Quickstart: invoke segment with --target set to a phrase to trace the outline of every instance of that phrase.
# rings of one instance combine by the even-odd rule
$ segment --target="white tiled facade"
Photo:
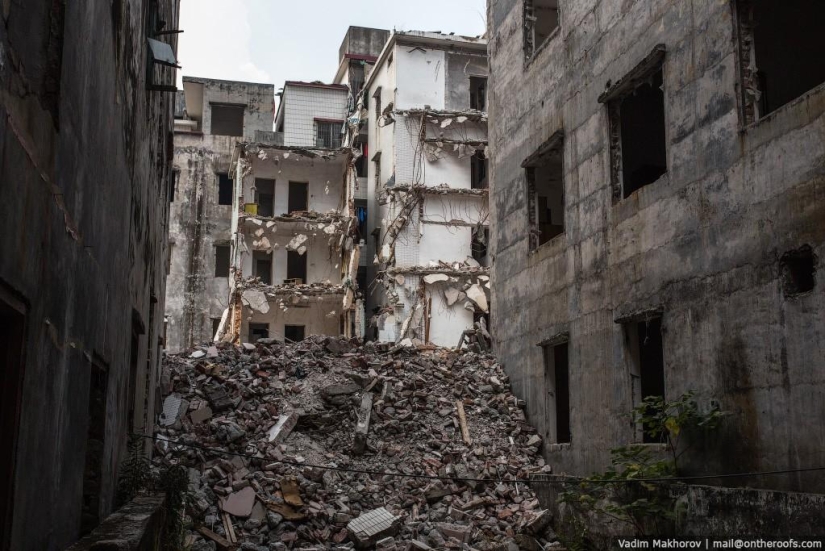
[[[284,133],[284,145],[294,147],[316,147],[316,119],[340,120],[342,124],[346,117],[348,91],[346,89],[309,85],[286,83],[283,99]]]

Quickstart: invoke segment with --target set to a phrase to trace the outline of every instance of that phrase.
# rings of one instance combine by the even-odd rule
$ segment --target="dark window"
[[[305,339],[305,326],[291,325],[285,325],[284,332],[285,340],[288,342],[299,342]]]
[[[559,25],[558,4],[558,0],[524,0],[524,41],[525,57],[530,58],[535,52],[546,41]]]
[[[212,117],[211,128],[212,135],[218,135],[242,137],[244,129],[244,106],[212,105],[211,110]]]
[[[485,111],[486,107],[487,77],[470,77],[470,108],[481,111]]]
[[[487,161],[482,151],[477,151],[471,158],[471,189],[487,189],[488,185],[487,166],[488,168]]]
[[[233,205],[233,184],[229,177],[229,175],[225,173],[217,173],[218,183],[218,205]]]
[[[565,342],[557,345],[544,347],[545,373],[545,382],[547,389],[547,405],[546,410],[548,415],[554,414],[555,443],[571,443],[569,382],[568,343]]]
[[[825,60],[820,53],[825,45],[825,38],[821,30],[821,23],[825,18],[825,4],[820,0],[785,0],[780,2],[761,0],[737,0],[740,46],[740,61],[744,82],[743,88],[747,124],[756,121],[825,82]]]
[[[231,250],[229,245],[215,245],[215,277],[229,277],[230,273],[230,252]]]
[[[564,219],[565,212],[563,168],[563,135],[558,131],[523,163],[527,185],[527,203],[530,232],[530,249],[533,250],[565,231]]]
[[[289,213],[298,212],[303,212],[308,211],[308,184],[303,182],[289,182],[288,211]]]
[[[360,178],[364,178],[368,176],[368,166],[367,162],[368,150],[368,146],[366,137],[360,137],[355,139],[354,146],[361,149],[362,155],[357,158],[355,162],[356,175]]]
[[[258,215],[264,217],[274,217],[274,196],[275,180],[269,179],[265,179],[255,178],[256,196],[256,202],[258,206]]]
[[[171,172],[169,186],[170,184],[169,195],[169,199],[170,203],[175,201],[175,197],[177,185],[180,177],[180,170],[174,170]]]
[[[287,251],[287,279],[296,283],[303,284],[307,283],[307,253],[302,255],[295,251]]]
[[[249,323],[249,342],[254,343],[261,339],[269,339],[269,324],[263,323]]]
[[[815,283],[816,263],[817,259],[809,245],[804,245],[798,249],[791,251],[785,253],[780,260],[780,270],[781,274],[783,291],[786,296],[792,296],[808,292],[814,289]]]
[[[103,480],[102,475],[106,418],[108,382],[108,370],[98,362],[92,362],[90,366],[90,376],[87,435],[83,487],[83,505],[81,517],[81,535],[86,535],[100,524],[100,498]]]
[[[381,98],[382,88],[378,87],[373,95],[375,112],[374,114],[376,123],[380,127],[380,120],[382,112],[382,102]]]
[[[365,293],[367,290],[367,266],[359,266],[357,273],[357,282],[359,290]]]
[[[9,550],[11,531],[10,521],[14,505],[14,475],[20,410],[24,367],[25,323],[25,306],[0,288],[0,384],[0,431],[4,436],[4,443],[0,450],[0,548]]]
[[[253,254],[253,277],[260,278],[261,282],[266,285],[272,285],[272,259],[271,255],[261,251],[255,251]]]
[[[365,65],[363,61],[352,61],[349,66],[349,73],[351,93],[353,98],[357,98],[357,97],[363,88],[365,81]]]
[[[474,228],[472,232],[472,239],[471,244],[472,254],[472,258],[479,262],[480,264],[485,265],[488,251],[489,235],[489,229],[485,228]]]
[[[664,365],[664,359],[661,317],[657,317],[641,321],[633,321],[626,324],[626,336],[629,346],[629,351],[632,363],[631,374],[634,380],[634,406],[639,407],[648,397],[657,397],[664,398],[665,394]],[[639,427],[643,431],[642,440],[645,443],[663,442],[664,434],[650,434],[646,427]]]
[[[613,159],[620,157],[623,197],[627,198],[635,191],[654,182],[667,172],[663,81],[661,66],[648,80],[641,84],[631,93],[610,103],[609,107],[617,117],[612,119],[612,124],[618,124],[620,131],[620,143],[612,151]]]
[[[336,149],[341,147],[342,139],[341,129],[342,127],[342,122],[328,122],[316,121],[316,146],[320,148]]]
[[[212,324],[212,332],[211,336],[209,340],[213,341],[218,332],[219,326],[220,326],[221,318],[211,318]]]

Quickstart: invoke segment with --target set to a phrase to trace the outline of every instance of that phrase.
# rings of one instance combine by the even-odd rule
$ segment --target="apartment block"
[[[366,170],[368,207],[367,276],[369,288],[367,308],[372,320],[368,336],[382,341],[432,344],[451,347],[460,346],[467,331],[486,331],[490,288],[487,248],[489,213],[487,205],[487,120],[486,107],[487,63],[485,39],[414,31],[393,33],[375,63],[356,102],[355,116],[350,121],[352,135],[361,137],[355,128],[367,128]]]
[[[169,238],[170,248],[165,317],[166,351],[174,353],[214,339],[220,322],[228,313],[230,302],[230,252],[232,240],[231,227],[234,194],[230,166],[236,143],[248,141],[274,142],[274,85],[184,77],[175,119],[174,184],[169,198],[171,211]]]
[[[649,440],[627,414],[650,396],[672,400],[691,390],[701,411],[716,407],[728,413],[717,434],[697,438],[680,462],[683,475],[727,475],[699,483],[801,492],[825,492],[824,462],[825,374],[825,293],[821,264],[825,249],[825,64],[817,53],[824,5],[813,1],[765,2],[726,0],[712,2],[573,0],[489,0],[488,11],[491,77],[489,89],[493,282],[492,311],[495,347],[517,393],[526,400],[528,416],[545,440],[543,454],[556,473],[587,475],[610,465],[610,449],[631,444],[662,446]],[[736,506],[759,511],[758,500],[739,498]],[[770,475],[726,476],[735,473],[766,473]]]

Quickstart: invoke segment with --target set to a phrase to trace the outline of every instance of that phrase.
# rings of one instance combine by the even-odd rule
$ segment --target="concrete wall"
[[[3,427],[3,453],[14,455],[14,471],[1,473],[11,486],[12,495],[0,497],[10,505],[10,534],[0,525],[4,548],[35,551],[65,549],[80,536],[86,455],[100,475],[98,490],[100,519],[113,511],[119,466],[125,455],[128,432],[153,432],[165,290],[171,149],[174,94],[146,90],[146,3],[132,0],[117,1],[115,11],[110,3],[32,1],[2,3],[0,42],[0,192],[3,198],[0,220],[0,289],[24,310],[21,380],[4,380],[4,413],[11,413],[12,423]],[[104,417],[89,417],[92,363],[106,373]],[[160,0],[158,17],[178,29],[178,1]],[[86,449],[89,423],[102,426],[103,446]],[[7,376],[14,372],[7,355],[20,344],[4,342],[3,372]],[[19,410],[7,411],[19,382]],[[135,355],[131,355],[132,327],[139,331]],[[174,73],[167,69],[162,76],[167,84],[174,83]],[[128,410],[134,396],[134,421],[129,427]],[[174,47],[175,37],[165,37]]]
[[[221,317],[229,302],[229,286],[227,277],[215,277],[215,245],[229,245],[232,237],[230,229],[232,205],[219,205],[218,173],[229,173],[232,155],[237,141],[254,139],[256,130],[271,130],[273,121],[272,104],[274,93],[273,85],[223,81],[185,77],[184,86],[202,88],[200,105],[189,106],[189,113],[202,109],[204,133],[176,132],[174,167],[178,173],[174,200],[171,205],[169,240],[172,244],[167,290],[166,319],[166,348],[171,354],[213,339],[213,319]],[[212,102],[245,105],[243,138],[209,134]]]
[[[316,118],[342,121],[346,118],[347,100],[348,93],[346,87],[340,87],[305,85],[287,83],[284,92],[284,145],[292,147],[316,147]]]
[[[625,1],[591,0],[560,3],[561,30],[528,62],[523,53],[523,2],[516,0],[489,0],[488,12],[491,65],[490,107],[492,163],[493,328],[499,356],[517,393],[527,400],[529,419],[548,439],[555,414],[549,409],[539,342],[559,333],[569,332],[572,443],[545,447],[545,456],[556,471],[583,475],[606,467],[610,448],[635,441],[636,430],[622,416],[634,406],[623,327],[614,320],[631,312],[662,308],[666,398],[696,388],[703,408],[715,399],[730,415],[720,433],[701,445],[689,472],[733,472],[821,466],[825,458],[825,425],[817,421],[825,416],[825,372],[821,368],[825,350],[825,295],[820,267],[814,291],[795,297],[783,296],[778,260],[785,252],[809,243],[820,260],[825,252],[825,147],[825,90],[821,87],[749,128],[742,123],[731,1]],[[668,174],[620,201],[612,201],[607,108],[597,100],[601,93],[639,64],[660,43],[668,48],[663,64]],[[525,176],[520,164],[559,129],[564,132],[565,233],[533,252],[529,251]],[[801,473],[734,482],[788,490],[825,491],[823,473]]]

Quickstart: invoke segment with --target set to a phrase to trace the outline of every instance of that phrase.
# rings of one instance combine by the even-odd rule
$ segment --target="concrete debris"
[[[254,310],[263,314],[269,313],[270,306],[266,295],[262,291],[255,289],[248,289],[243,292],[242,297],[244,303]]]
[[[433,284],[438,282],[449,281],[449,276],[442,274],[431,274],[423,277],[425,284]]]
[[[473,285],[467,289],[466,292],[468,299],[472,301],[480,309],[487,314],[488,311],[488,305],[486,295],[483,289],[478,285]]]
[[[452,306],[459,300],[459,296],[463,293],[455,288],[449,288],[444,291],[445,295],[446,302],[448,306]]]
[[[306,251],[306,247],[304,244],[309,238],[304,234],[300,234],[296,236],[287,244],[286,249],[289,251],[294,251],[299,253],[299,255],[303,255]]]
[[[187,353],[165,357],[164,374],[171,382],[168,396],[192,405],[171,425],[157,426],[154,466],[180,464],[188,468],[194,506],[190,510],[193,550],[228,543],[240,549],[334,548],[371,547],[386,550],[463,548],[487,551],[509,547],[521,535],[544,546],[552,541],[548,515],[543,512],[531,487],[511,481],[549,472],[534,443],[535,431],[527,424],[522,403],[511,393],[507,376],[491,355],[418,346],[414,338],[404,339],[406,347],[326,337],[312,337],[286,345],[272,338],[241,346],[217,343],[217,357],[194,359]],[[392,475],[433,476],[433,480]]]
[[[166,397],[163,404],[163,410],[159,418],[159,424],[162,426],[170,426],[175,423],[182,412],[185,412],[188,407],[188,403],[175,393]]]

